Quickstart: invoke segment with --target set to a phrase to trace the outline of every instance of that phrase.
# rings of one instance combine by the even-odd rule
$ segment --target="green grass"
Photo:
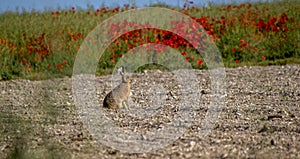
[[[267,60],[268,61],[263,61],[255,63],[251,62],[232,63],[225,63],[225,67],[233,68],[237,67],[248,66],[264,66],[281,65],[294,64],[298,64],[299,66],[300,62],[300,58],[286,58],[284,59],[278,59],[273,61]]]
[[[106,19],[116,14],[113,9],[98,12],[91,10],[78,10],[74,11],[68,10],[37,12],[27,12],[19,13],[7,12],[0,15],[0,80],[8,80],[18,78],[24,78],[36,80],[67,76],[71,76],[74,62],[78,50],[85,37],[98,25]],[[196,18],[203,18],[208,21],[202,24],[208,30],[212,30],[216,45],[219,49],[222,55],[223,60],[225,67],[234,67],[248,65],[272,65],[299,64],[300,50],[300,2],[296,0],[281,1],[265,3],[248,3],[228,6],[220,5],[213,5],[209,8],[194,8],[187,10],[176,8],[174,9],[178,11]],[[114,54],[118,55],[126,53],[129,44],[136,45],[130,40],[128,44],[124,42],[124,36],[117,40],[121,45],[116,50],[116,45],[112,44],[108,47],[102,59],[99,59],[99,63],[96,75],[110,74],[119,58],[114,59],[115,63],[112,62],[110,57]],[[266,24],[273,18],[277,19],[273,28],[281,31],[272,31],[271,28],[260,30],[257,25],[260,19]],[[175,48],[181,52],[187,51],[191,52],[191,56],[199,57],[199,53],[190,48],[186,50],[184,47]],[[205,63],[200,67],[197,66],[196,61],[191,60],[195,69],[201,69],[206,68]],[[289,18],[281,24],[279,19],[284,13]],[[155,34],[147,32],[146,34],[151,35],[150,39],[155,41]]]

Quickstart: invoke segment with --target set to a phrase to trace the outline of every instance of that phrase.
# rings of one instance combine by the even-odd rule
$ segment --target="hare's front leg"
[[[130,110],[129,109],[128,99],[127,99],[123,101],[122,104],[126,109],[126,110]]]

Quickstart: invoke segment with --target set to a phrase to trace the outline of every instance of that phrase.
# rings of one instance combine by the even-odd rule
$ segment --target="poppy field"
[[[28,12],[24,11],[20,13],[8,12],[0,14],[0,80],[8,80],[14,78],[45,79],[46,78],[68,76],[72,75],[72,69],[76,54],[82,43],[90,32],[98,25],[105,20],[119,13],[135,8],[125,4],[124,6],[115,8],[95,8],[91,6],[88,10],[78,9],[74,7],[52,11],[37,12],[35,11]],[[300,2],[295,0],[264,3],[249,3],[225,5],[213,5],[209,7],[202,8],[194,7],[173,8],[165,5],[157,5],[157,7],[165,7],[179,12],[189,16],[202,26],[211,40],[216,44],[222,56],[225,67],[232,67],[248,65],[266,65],[300,63],[300,36]],[[121,58],[130,50],[138,46],[149,43],[160,44],[166,45],[178,50],[185,59],[185,61],[191,63],[194,68],[199,69],[205,69],[206,65],[201,55],[201,51],[197,51],[187,40],[180,36],[165,30],[154,29],[149,26],[149,28],[136,30],[123,34],[108,46],[104,54],[99,61],[97,74],[109,73],[120,58]],[[110,32],[113,34],[124,27],[129,26],[134,28],[136,24],[124,21],[124,26],[118,26],[110,28]]]

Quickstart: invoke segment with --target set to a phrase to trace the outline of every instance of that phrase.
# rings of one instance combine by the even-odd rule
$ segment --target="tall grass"
[[[78,50],[85,37],[99,24],[106,19],[122,11],[131,8],[104,8],[84,10],[76,10],[74,7],[69,10],[65,10],[38,12],[27,12],[19,13],[7,12],[0,15],[0,79],[5,80],[13,78],[20,78],[41,79],[54,77],[69,76],[72,74],[72,69],[75,57]],[[214,39],[216,44],[222,55],[225,66],[230,67],[245,65],[264,65],[275,64],[298,63],[300,54],[299,48],[300,24],[300,2],[295,0],[283,1],[265,3],[252,3],[225,5],[214,5],[208,8],[191,8],[187,9],[175,8],[171,8],[176,10],[192,17],[204,27]],[[125,51],[108,50],[113,48],[113,43],[106,52],[108,58],[99,62],[99,67],[98,72],[104,73],[107,70],[111,70],[120,55],[126,53]],[[205,68],[205,63],[193,60],[191,54],[188,61],[196,63],[194,68]],[[128,48],[129,43],[122,42],[120,48]],[[183,52],[186,51],[196,52],[189,50],[179,50]]]

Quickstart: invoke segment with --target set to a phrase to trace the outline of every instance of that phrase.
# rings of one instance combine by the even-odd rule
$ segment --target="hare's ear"
[[[125,69],[124,66],[122,66],[118,68],[117,71],[122,75],[126,74],[125,73]]]

